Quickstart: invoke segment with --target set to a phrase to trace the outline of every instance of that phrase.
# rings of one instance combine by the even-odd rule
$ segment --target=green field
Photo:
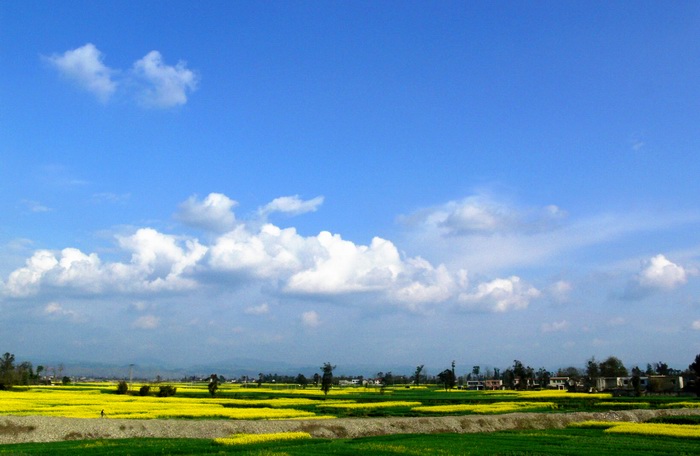
[[[163,454],[169,455],[212,454],[305,455],[355,455],[359,454],[386,455],[404,454],[409,455],[441,454],[446,455],[536,455],[540,454],[575,455],[599,455],[603,454],[630,455],[700,455],[700,439],[685,439],[669,437],[614,435],[605,434],[601,429],[569,429],[558,430],[515,431],[475,434],[398,435],[334,440],[316,439],[278,443],[255,444],[235,447],[216,445],[210,440],[184,439],[143,439],[78,441],[36,444],[17,444],[0,446],[0,454],[46,454],[71,456],[121,454],[140,455]]]

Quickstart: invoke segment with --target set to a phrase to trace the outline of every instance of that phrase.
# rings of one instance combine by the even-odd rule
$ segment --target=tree
[[[641,396],[641,379],[642,371],[638,366],[634,366],[631,371],[632,375],[632,380],[631,380],[635,396]]]
[[[0,390],[10,389],[15,382],[16,378],[15,365],[14,367],[15,358],[14,354],[7,352],[0,357]]]
[[[536,379],[537,381],[541,387],[546,387],[549,385],[551,376],[550,372],[548,371],[543,367],[542,367],[537,371],[536,375]]]
[[[666,363],[660,362],[656,363],[655,364],[655,372],[659,375],[665,375],[663,376],[669,375],[670,371],[669,367]]]
[[[387,372],[382,375],[377,376],[381,379],[381,383],[380,394],[384,393],[386,387],[390,385],[393,381],[393,376],[391,371]]]
[[[421,372],[423,371],[424,367],[424,365],[421,365],[417,366],[415,371],[414,374],[414,378],[415,384],[417,387],[420,383]]]
[[[623,364],[621,360],[613,356],[611,356],[599,364],[599,368],[600,376],[605,377],[624,377],[628,376],[628,371]]]
[[[514,360],[513,364],[512,371],[514,378],[513,382],[517,389],[525,389],[527,385],[527,379],[528,373],[522,362],[518,360]]]
[[[472,371],[472,373],[475,377],[478,380],[480,372],[480,366],[476,365],[477,366],[473,366]]]
[[[321,368],[322,372],[321,383],[321,388],[324,393],[324,400],[332,386],[333,378],[333,371],[336,366],[333,366],[330,362],[326,362]]]
[[[302,374],[301,373],[297,375],[294,382],[301,386],[305,389],[308,382],[307,378]]]
[[[700,397],[700,353],[695,358],[694,362],[689,365],[689,369],[695,376],[695,382],[696,396]]]
[[[124,395],[128,393],[129,387],[128,383],[124,380],[118,382],[117,389],[117,394]]]
[[[219,388],[219,384],[220,382],[219,377],[215,374],[211,374],[208,386],[209,394],[210,392],[211,397],[215,397],[216,393]]]
[[[454,388],[456,383],[456,379],[454,371],[450,369],[446,369],[437,375],[440,381],[444,386],[445,390]]]

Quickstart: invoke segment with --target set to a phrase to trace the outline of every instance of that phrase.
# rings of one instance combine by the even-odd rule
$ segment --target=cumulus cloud
[[[684,268],[670,261],[663,255],[660,254],[647,261],[644,265],[642,270],[637,277],[639,285],[646,288],[671,289],[684,284],[687,282],[687,274]]]
[[[186,104],[188,92],[195,90],[197,86],[197,78],[195,73],[189,69],[184,61],[180,61],[174,66],[166,65],[163,61],[161,54],[154,50],[134,63],[134,74],[144,83],[141,95],[141,102],[150,107],[167,108]]]
[[[542,293],[535,288],[522,282],[520,278],[516,276],[512,276],[509,278],[502,278],[479,284],[474,292],[466,293],[461,293],[458,298],[467,308],[486,309],[495,312],[505,312],[510,310],[525,309],[533,299],[538,298]]]
[[[93,44],[89,43],[81,47],[67,51],[60,55],[55,54],[47,59],[61,74],[75,82],[84,89],[94,94],[101,102],[106,102],[110,98],[117,88],[117,84],[112,78],[114,71],[108,67],[103,62],[103,55]]]
[[[191,226],[215,232],[224,232],[234,228],[236,221],[232,208],[236,206],[237,202],[220,193],[210,193],[205,199],[200,201],[196,196],[192,196],[180,205],[179,211],[175,216],[184,223]]]
[[[543,333],[558,332],[564,331],[568,329],[570,325],[568,321],[564,320],[558,322],[546,323],[541,324],[541,330]]]
[[[142,58],[134,62],[131,71],[121,71],[110,68],[103,63],[103,54],[91,42],[81,47],[48,57],[45,59],[64,76],[75,82],[84,89],[92,93],[102,102],[107,102],[118,89],[126,91],[137,91],[136,96],[143,106],[153,108],[169,108],[186,104],[188,100],[188,94],[197,89],[198,79],[196,72],[188,68],[184,61],[180,61],[174,66],[164,63],[162,55],[156,50],[151,51]],[[121,76],[119,81],[115,80],[116,76]]]
[[[12,272],[4,286],[4,294],[14,297],[24,297],[36,294],[43,288],[53,288],[70,289],[78,293],[92,294],[115,291],[122,292],[134,292],[183,289],[195,286],[195,282],[185,276],[187,269],[197,263],[206,254],[206,248],[194,240],[181,241],[176,237],[163,234],[149,228],[138,229],[132,236],[121,236],[116,239],[123,250],[131,253],[131,261],[127,263],[116,262],[103,264],[96,253],[86,254],[75,248],[66,248],[59,252],[54,252],[47,250],[38,250],[26,262],[25,266]]]
[[[238,287],[259,286],[267,292],[300,298],[319,297],[350,300],[361,294],[375,305],[390,305],[414,312],[426,312],[443,302],[458,302],[467,307],[502,312],[524,308],[542,293],[515,276],[472,285],[465,269],[452,270],[443,264],[434,264],[423,258],[406,256],[389,240],[375,236],[369,245],[358,244],[324,230],[315,236],[302,236],[293,228],[281,228],[270,223],[237,221],[231,209],[236,203],[223,194],[212,193],[203,200],[192,197],[182,204],[177,217],[191,225],[205,227],[218,233],[206,246],[195,238],[162,233],[152,228],[141,228],[129,235],[116,236],[117,257],[122,256],[123,261],[105,261],[95,253],[85,253],[72,247],[60,251],[38,250],[26,261],[25,266],[12,271],[2,289],[4,296],[19,298],[45,293],[49,295],[59,289],[62,293],[91,294],[119,293],[135,295],[139,300],[142,293],[181,292],[214,283],[221,291]],[[243,310],[248,314],[258,315],[270,312],[266,303]]]
[[[264,217],[272,213],[278,212],[290,215],[297,215],[309,212],[315,212],[325,199],[322,195],[309,200],[303,200],[297,195],[293,196],[287,196],[276,198],[272,201],[260,209],[259,213]]]
[[[145,315],[138,318],[132,323],[132,327],[139,329],[149,330],[150,329],[154,329],[158,327],[160,323],[160,319],[153,315]]]
[[[301,316],[301,320],[304,327],[311,328],[315,328],[319,326],[321,322],[318,313],[314,311],[306,311]]]
[[[699,330],[700,332],[700,320],[696,320],[692,322],[691,327],[694,330]]]

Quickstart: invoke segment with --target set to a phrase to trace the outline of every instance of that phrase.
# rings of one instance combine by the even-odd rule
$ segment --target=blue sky
[[[330,361],[338,365],[447,365],[508,367],[515,358],[534,367],[582,366],[589,357],[619,356],[628,367],[661,361],[682,370],[700,350],[700,179],[700,130],[700,6],[693,2],[201,2],[63,2],[48,9],[43,1],[4,1],[0,6],[0,213],[0,346],[23,359],[52,361],[153,362],[176,366],[243,358],[311,365]]]

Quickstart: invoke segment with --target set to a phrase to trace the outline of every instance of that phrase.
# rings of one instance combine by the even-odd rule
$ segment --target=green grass
[[[130,455],[150,455],[239,454],[264,455],[379,455],[455,455],[588,455],[613,454],[617,456],[632,455],[700,455],[700,440],[663,437],[615,435],[605,434],[599,429],[561,429],[563,430],[509,431],[475,434],[433,434],[399,435],[333,440],[317,439],[261,444],[239,447],[214,445],[211,440],[189,439],[140,439],[106,440],[0,445],[0,454],[20,455],[47,454],[60,456],[103,455],[119,454]]]

